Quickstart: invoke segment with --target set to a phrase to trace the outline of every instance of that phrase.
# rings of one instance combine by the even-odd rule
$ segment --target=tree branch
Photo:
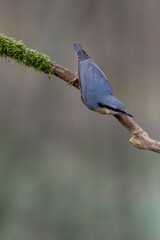
[[[143,149],[153,151],[159,153],[160,153],[160,142],[157,141],[150,138],[147,132],[144,131],[131,117],[124,115],[115,115],[115,117],[123,126],[127,128],[127,129],[131,134],[132,136],[129,140],[134,146],[140,149]]]
[[[40,53],[35,50],[30,49],[25,46],[21,41],[16,41],[15,39],[6,37],[5,35],[0,35],[0,55],[1,57],[10,58],[19,63],[21,63],[26,66],[34,68],[36,71],[43,72],[49,75],[49,79],[51,78],[51,74],[55,74],[54,75],[68,83],[75,78],[75,75],[67,69],[64,68],[51,61],[51,59],[46,55]],[[140,149],[144,149],[160,153],[160,142],[153,140],[149,137],[148,133],[143,130],[131,117],[124,115],[115,115],[114,117],[130,132],[132,136],[129,141],[136,147]],[[77,82],[72,85],[78,89],[79,89],[79,86]]]

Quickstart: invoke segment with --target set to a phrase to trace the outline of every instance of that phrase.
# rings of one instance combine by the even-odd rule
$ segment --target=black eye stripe
[[[125,113],[125,111],[120,110],[107,105],[101,104],[103,103],[98,103],[98,106],[104,108],[108,108],[106,109],[112,110],[118,112]]]

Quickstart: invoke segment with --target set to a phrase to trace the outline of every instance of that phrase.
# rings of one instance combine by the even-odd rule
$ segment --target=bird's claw
[[[78,76],[76,77],[72,80],[71,79],[68,83],[68,85],[72,86],[76,84],[77,82],[78,84]]]

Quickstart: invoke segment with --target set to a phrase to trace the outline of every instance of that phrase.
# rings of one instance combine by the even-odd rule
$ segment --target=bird
[[[118,115],[126,115],[130,117],[133,117],[133,115],[126,111],[126,110],[122,102],[115,98],[113,94],[113,91],[109,82],[107,78],[100,68],[99,67],[83,48],[80,43],[73,43],[73,48],[78,58],[78,77],[71,81],[70,80],[70,84],[71,84],[75,83],[78,79],[79,86],[80,86],[81,98],[83,102],[90,110],[101,113],[101,114]]]

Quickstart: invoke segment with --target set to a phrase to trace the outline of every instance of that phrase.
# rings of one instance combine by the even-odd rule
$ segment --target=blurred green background
[[[103,239],[118,240],[160,240],[160,155],[152,152],[142,151],[135,148],[128,142],[130,136],[126,129],[115,119],[111,116],[104,116],[88,110],[81,101],[79,91],[53,76],[50,83],[47,76],[15,63],[10,60],[0,59],[0,239],[7,240],[39,240],[43,239],[54,240],[91,240]],[[160,1],[156,0],[102,0],[96,1],[92,0],[48,0],[42,1],[0,0],[0,32],[24,42],[26,46],[37,50],[48,55],[59,64],[69,69],[73,72],[77,72],[77,60],[72,48],[72,43],[79,41],[102,69],[110,81],[116,97],[122,101],[129,112],[135,116],[135,120],[155,139],[159,139],[160,99],[159,89],[160,63]]]

